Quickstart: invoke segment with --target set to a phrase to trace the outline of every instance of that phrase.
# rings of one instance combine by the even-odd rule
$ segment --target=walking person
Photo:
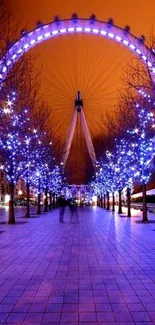
[[[59,202],[59,221],[60,223],[64,223],[64,215],[66,203],[65,197],[62,195],[59,197],[58,204]]]
[[[75,219],[78,223],[79,221],[78,213],[78,209],[77,205],[76,200],[75,198],[71,198],[69,201],[69,205],[70,213],[71,223],[73,223],[73,216],[75,216]]]

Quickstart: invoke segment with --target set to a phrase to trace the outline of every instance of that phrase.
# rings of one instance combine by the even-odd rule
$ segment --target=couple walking
[[[78,214],[77,206],[75,198],[71,198],[66,201],[65,197],[64,196],[60,196],[59,199],[59,221],[60,223],[64,223],[64,217],[65,209],[66,205],[68,205],[70,212],[70,217],[71,223],[73,222],[73,218],[75,215],[76,220],[79,221]]]

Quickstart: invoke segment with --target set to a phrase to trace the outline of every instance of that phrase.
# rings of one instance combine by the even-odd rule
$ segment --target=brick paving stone
[[[145,310],[144,306],[140,303],[129,303],[128,305],[127,303],[127,308],[131,311],[145,311]]]
[[[79,312],[94,312],[95,310],[95,305],[90,303],[86,303],[88,304],[79,304]]]
[[[112,311],[112,305],[109,303],[102,303],[100,304],[96,304],[95,307],[97,312],[98,312]]]
[[[78,320],[78,312],[63,312],[61,315],[61,322],[67,322],[65,323],[73,322],[77,322]]]
[[[151,319],[151,320],[155,322],[155,311],[153,312],[152,310],[150,313],[149,311],[149,315]]]
[[[11,324],[11,323],[14,324],[22,324],[25,318],[26,314],[27,313],[10,313],[6,321],[6,323]]]
[[[11,312],[13,309],[14,305],[9,304],[7,305],[2,305],[1,303],[0,308],[0,313],[7,312]]]
[[[80,322],[72,321],[66,321],[68,322],[64,321],[60,321],[60,323],[55,325],[78,325],[79,323]],[[84,324],[83,322],[82,324]]]
[[[143,303],[143,304],[145,308],[148,312],[155,311],[155,304],[153,303]]]
[[[99,322],[96,324],[101,325],[107,325],[105,324],[112,325],[117,325],[117,323],[116,322],[106,321],[104,322]]]
[[[102,321],[107,322],[116,320],[114,318],[113,312],[109,311],[105,311],[107,312],[97,312],[97,318],[99,322]]]
[[[31,306],[31,304],[21,304],[17,303],[16,306],[15,304],[12,310],[12,312],[19,313],[23,313],[21,312],[27,313],[29,310]]]
[[[31,322],[27,321],[24,321],[23,324],[26,325],[33,325],[31,324],[36,325],[40,325],[41,323],[42,322],[29,321]]]
[[[122,303],[117,303],[113,304],[112,302],[111,307],[113,311],[119,311],[121,312],[124,311],[128,311],[127,305]]]
[[[12,304],[10,305],[15,304],[18,302],[19,298],[20,297],[14,297],[6,296],[1,303],[2,304],[7,305],[8,304]]]
[[[63,310],[62,308],[63,312],[78,312],[79,310],[79,304],[63,304]]]
[[[138,312],[132,312],[132,316],[135,322],[136,321],[142,321],[140,322],[144,321],[142,322],[147,321],[151,321],[151,319],[148,313],[146,312],[136,311]]]
[[[8,318],[9,314],[10,313],[4,312],[0,312],[0,324],[4,323],[7,318]]]
[[[143,321],[145,322],[136,322],[133,324],[140,325],[154,325],[155,323],[153,322],[147,322]],[[125,325],[125,324],[124,323],[124,325]]]
[[[36,312],[40,313],[43,312],[41,313],[45,312],[46,308],[46,304],[45,303],[43,304],[35,304],[33,303],[30,308],[29,311],[30,312],[35,313],[33,312],[38,313]]]
[[[82,322],[84,321],[80,322],[80,320],[78,324],[83,325],[89,325],[100,324],[98,322],[96,323],[95,321],[93,322],[94,321],[90,322],[92,321],[86,322]],[[103,324],[105,325],[105,323]],[[109,323],[108,322],[108,324],[109,324]]]
[[[131,323],[130,321],[128,322],[124,321],[126,322],[122,321],[119,321],[121,322],[116,322],[116,325],[135,325],[135,322],[132,321]],[[138,324],[139,324],[139,323],[138,322]],[[108,325],[109,325],[109,324],[108,323]]]
[[[138,296],[136,295],[130,295],[132,296],[128,295],[130,296],[124,296],[124,299],[126,303],[140,303],[140,300]]]
[[[118,321],[130,322],[134,320],[133,319],[130,312],[126,311],[115,311],[113,312],[115,320]]]
[[[24,324],[28,322],[29,323],[36,323],[40,324],[42,321],[43,317],[43,313],[34,313],[31,312],[27,313],[27,314],[24,320]]]
[[[48,325],[48,322],[59,322],[61,317],[61,313],[53,313],[55,312],[51,313],[47,312],[48,313],[44,313],[42,322],[46,324],[47,323]]]
[[[96,313],[94,312],[89,312],[91,311],[87,312],[80,312],[80,322],[90,322],[88,321],[92,322],[96,322],[97,320]]]
[[[56,312],[60,313],[62,311],[63,305],[61,304],[47,304],[46,308],[46,312]]]
[[[62,296],[54,296],[56,297],[53,296],[51,297],[49,297],[48,303],[58,303],[62,304],[64,299],[64,297]]]

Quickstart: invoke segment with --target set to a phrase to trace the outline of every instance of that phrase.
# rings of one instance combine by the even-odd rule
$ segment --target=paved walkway
[[[127,218],[116,215],[98,208],[84,208],[80,210],[80,223],[71,224],[69,220],[69,210],[66,211],[64,224],[58,224],[58,210],[45,214],[40,217],[27,220],[17,217],[17,225],[0,225],[0,324],[49,324],[56,325],[60,324],[111,325],[155,324],[155,223],[146,224],[136,223],[139,218],[134,216],[131,220]]]

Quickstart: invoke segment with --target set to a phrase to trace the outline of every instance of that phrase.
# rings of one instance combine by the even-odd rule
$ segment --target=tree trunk
[[[142,222],[146,223],[147,221],[148,223],[147,209],[146,194],[146,185],[147,184],[143,183],[143,217]]]
[[[12,183],[10,183],[10,193],[9,208],[9,215],[8,224],[15,224],[15,220],[14,207],[14,184]]]
[[[56,193],[53,193],[53,208],[57,208],[56,207],[55,194]]]
[[[52,208],[52,195],[50,190],[49,195],[49,209],[51,212]]]
[[[55,196],[56,208],[59,206],[58,201],[58,195],[56,193]]]
[[[106,207],[106,197],[104,193],[104,205],[103,206],[105,210]]]
[[[130,217],[131,217],[131,192],[129,187],[127,187],[127,216]]]
[[[112,196],[112,210],[114,213],[115,209],[115,193],[113,191]]]
[[[30,197],[29,199],[30,193],[30,186],[29,181],[27,181],[26,186],[26,193],[27,197],[26,198],[26,211],[25,218],[30,218]]]
[[[121,190],[117,191],[119,192],[119,204],[118,213],[121,214],[122,212],[122,203],[121,194]]]
[[[37,214],[40,215],[41,213],[41,207],[40,202],[41,198],[41,194],[39,192],[38,196],[37,205]]]
[[[48,203],[47,194],[48,192],[46,188],[45,193],[44,206],[44,212],[47,212],[48,210]]]
[[[107,210],[111,209],[110,208],[109,201],[109,192],[107,190]]]
[[[103,208],[103,196],[101,194],[101,208]]]
[[[41,197],[41,182],[39,177],[38,182],[38,192],[37,207],[37,214],[40,215],[41,213],[41,203],[40,205]]]

